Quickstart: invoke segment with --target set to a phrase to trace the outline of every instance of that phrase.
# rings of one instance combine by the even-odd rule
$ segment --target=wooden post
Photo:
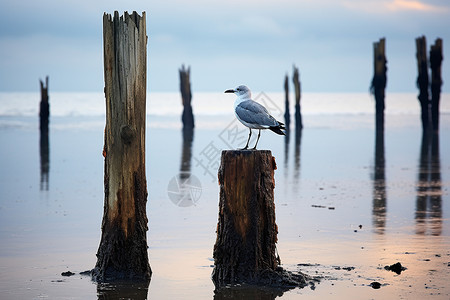
[[[217,228],[217,236],[213,254],[215,265],[212,276],[213,281],[218,288],[231,284],[242,284],[240,283],[274,286],[302,286],[306,283],[303,275],[295,275],[283,270],[280,266],[280,260],[276,252],[276,246],[278,229],[275,220],[274,189],[274,171],[276,167],[275,159],[269,150],[230,150],[222,152],[221,163],[218,174],[220,189],[219,218]]]
[[[191,103],[192,96],[190,82],[190,66],[186,70],[183,64],[180,70],[179,68],[180,82],[180,90],[182,97],[183,110],[182,117],[183,127],[188,127],[192,128],[195,126],[193,113]]]
[[[147,191],[145,169],[146,87],[146,48],[147,40],[145,11],[140,17],[135,11],[130,15],[126,12],[119,18],[119,13],[115,11],[113,20],[110,14],[104,14],[103,19],[105,87],[106,112],[105,143],[103,153],[105,157],[105,173],[104,177],[105,193],[104,210],[101,240],[97,254],[97,261],[93,274],[94,279],[100,282],[120,280],[150,281],[151,271],[148,258],[146,233],[148,229],[146,211]]]
[[[442,84],[441,71],[441,66],[443,59],[442,39],[438,38],[435,42],[435,44],[431,46],[430,55],[431,81],[431,115],[432,119],[433,131],[438,132],[439,130],[439,105],[441,89]]]
[[[376,131],[383,133],[384,131],[384,120],[385,98],[385,89],[387,81],[387,65],[386,67],[387,62],[385,54],[385,38],[381,38],[378,42],[373,43],[374,63],[374,76],[372,80],[371,89],[372,95],[373,93],[375,97],[376,115]]]
[[[300,106],[301,94],[301,85],[299,77],[299,71],[298,69],[294,64],[293,69],[293,80],[295,92],[295,115],[296,127],[297,129],[301,129],[303,128],[301,112]]]
[[[45,86],[43,81],[41,79],[40,82],[40,91],[41,95],[40,108],[39,114],[40,120],[40,127],[41,133],[46,132],[48,133],[49,119],[49,113],[50,115],[49,106],[50,108],[49,102],[48,89],[49,81],[49,77],[47,76],[46,75]]]
[[[425,36],[421,36],[423,37],[416,38],[416,53],[418,68],[417,86],[419,89],[419,93],[418,97],[421,107],[421,115],[422,125],[423,131],[427,131],[430,127],[430,105],[428,89],[429,88],[428,65],[427,55],[426,48],[426,40]]]
[[[50,108],[48,91],[49,83],[49,78],[50,77],[46,76],[45,83],[40,79],[40,89],[41,97],[39,113],[40,125],[40,177],[40,190],[49,190],[49,170],[50,166],[49,157],[49,122]]]

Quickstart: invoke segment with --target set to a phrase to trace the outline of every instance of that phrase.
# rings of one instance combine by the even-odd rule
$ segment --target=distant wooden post
[[[183,127],[188,127],[192,128],[195,126],[194,122],[194,118],[191,103],[192,95],[191,91],[190,78],[190,66],[186,70],[183,64],[180,70],[179,68],[180,84],[180,90],[182,97],[183,110],[182,117]]]
[[[287,132],[289,132],[290,126],[290,116],[289,97],[289,90],[288,75],[286,74],[284,83],[285,97],[285,112],[284,116],[285,120],[285,127]]]
[[[41,79],[40,82],[40,91],[41,95],[40,108],[39,114],[40,120],[40,127],[41,133],[46,132],[48,133],[49,123],[49,117],[50,113],[49,108],[50,107],[49,102],[48,90],[49,82],[49,77],[47,76],[46,75],[45,86],[43,81]]]
[[[40,125],[40,165],[41,169],[40,190],[49,190],[49,170],[50,166],[49,153],[49,123],[50,109],[48,89],[49,85],[49,78],[50,77],[46,76],[45,83],[40,79],[40,89],[41,97],[39,113]]]
[[[423,131],[427,131],[430,127],[430,105],[428,88],[429,87],[428,64],[426,46],[426,40],[425,36],[421,36],[423,37],[416,38],[416,53],[418,69],[417,86],[419,89],[419,93],[418,97],[421,107],[421,115],[422,125]]]
[[[94,279],[100,282],[120,280],[150,281],[151,271],[148,258],[146,233],[148,229],[146,212],[147,190],[145,170],[146,87],[146,49],[147,41],[145,12],[140,16],[134,11],[130,16],[126,11],[122,17],[115,10],[113,20],[110,14],[104,14],[103,19],[105,94],[106,102],[106,120],[104,148],[103,153],[105,157],[105,173],[104,177],[105,193],[101,240],[97,254],[97,262],[93,272]]]
[[[374,75],[371,86],[371,90],[375,97],[376,115],[376,131],[380,133],[384,133],[384,120],[385,98],[385,89],[387,82],[387,62],[385,54],[385,38],[381,38],[378,42],[373,43],[374,61]]]
[[[439,38],[435,40],[435,44],[431,46],[430,55],[431,81],[431,115],[432,119],[433,131],[438,132],[439,130],[439,107],[441,88],[442,84],[441,71],[441,66],[443,59],[443,54],[442,39]]]
[[[287,276],[287,272],[279,267],[280,261],[276,251],[276,246],[278,229],[275,220],[274,189],[274,171],[276,167],[275,159],[269,150],[259,150],[255,151],[245,150],[230,150],[222,152],[221,163],[218,174],[220,189],[219,216],[217,228],[217,237],[213,253],[215,265],[212,276],[215,285],[219,288],[229,284],[257,284],[282,286],[287,285],[300,286],[306,282],[301,274],[294,278]]]
[[[301,85],[299,77],[299,71],[298,69],[294,64],[293,69],[293,80],[295,92],[295,112],[296,130],[301,129],[303,128],[301,112],[300,104],[301,96]]]

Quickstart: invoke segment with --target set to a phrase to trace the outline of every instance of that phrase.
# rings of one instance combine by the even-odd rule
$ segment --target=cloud
[[[391,2],[387,4],[386,3],[387,8],[393,11],[409,10],[418,11],[428,11],[437,12],[442,11],[445,7],[441,7],[421,2],[422,1],[399,0],[395,0]]]
[[[398,12],[417,12],[448,13],[450,10],[449,4],[447,3],[441,5],[431,4],[426,1],[410,0],[372,0],[362,1],[350,0],[342,1],[342,5],[348,9],[362,11],[368,13],[384,13],[389,12],[393,13]]]

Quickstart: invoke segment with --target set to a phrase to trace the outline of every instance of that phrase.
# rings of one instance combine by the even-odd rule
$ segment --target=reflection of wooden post
[[[190,82],[190,66],[186,70],[183,64],[181,69],[179,69],[180,81],[180,90],[182,97],[183,110],[182,117],[183,127],[189,127],[193,128],[195,126],[193,113],[191,103],[192,96]]]
[[[373,178],[373,204],[372,213],[373,225],[376,233],[380,234],[384,234],[386,221],[386,201],[387,199],[385,173],[385,154],[384,137],[384,133],[376,130],[375,151],[375,162]]]
[[[289,98],[289,88],[288,79],[288,75],[286,74],[284,83],[285,97],[285,112],[284,116],[285,120],[285,124],[286,132],[289,132],[290,126],[290,117]]]
[[[50,164],[49,143],[49,135],[48,130],[44,132],[43,133],[41,129],[40,140],[40,190],[42,191],[46,190],[45,191],[49,190],[49,174]]]
[[[140,17],[135,11],[130,15],[125,12],[121,18],[116,10],[112,21],[111,15],[105,13],[103,17],[104,57],[106,112],[105,143],[103,153],[105,157],[105,174],[104,179],[105,191],[104,212],[102,226],[102,236],[97,255],[97,262],[92,274],[97,281],[129,280],[140,281],[149,281],[151,273],[148,259],[146,233],[147,229],[146,205],[147,194],[145,167],[146,79],[146,48],[147,40],[145,11]]]
[[[385,89],[387,81],[387,75],[386,77],[387,70],[386,66],[387,62],[385,54],[385,39],[383,38],[373,44],[374,50],[374,75],[371,86],[371,90],[375,97],[376,107],[376,132],[384,132],[384,120],[385,98]]]
[[[40,118],[40,127],[41,133],[43,132],[47,132],[48,134],[49,116],[49,98],[48,93],[49,77],[47,76],[46,75],[45,86],[43,81],[41,79],[40,82],[40,89],[41,95],[40,110],[39,114]]]
[[[421,36],[423,37],[416,38],[416,48],[417,52],[416,55],[417,59],[418,69],[417,85],[419,89],[419,94],[418,98],[421,106],[421,113],[422,127],[424,131],[428,130],[430,127],[429,95],[428,90],[429,84],[428,69],[428,65],[426,47],[426,40],[425,36]]]
[[[443,58],[442,39],[438,38],[435,43],[436,44],[431,46],[430,55],[431,81],[431,113],[433,129],[435,132],[439,131],[439,104],[441,89],[442,82],[441,73],[441,66]]]
[[[294,65],[293,68],[293,72],[294,72],[293,76],[293,80],[295,92],[295,112],[296,130],[301,129],[303,128],[301,112],[300,106],[301,94],[301,85],[299,77],[299,72],[298,68]]]
[[[269,150],[249,151],[231,150],[222,152],[221,165],[218,173],[220,189],[219,218],[217,228],[217,237],[214,249],[214,258],[215,266],[212,277],[217,288],[229,284],[235,284],[244,283],[253,284],[282,285],[285,281],[279,259],[276,254],[277,228],[275,221],[274,188],[274,171],[276,167],[275,160]],[[299,279],[294,285],[300,285]]]

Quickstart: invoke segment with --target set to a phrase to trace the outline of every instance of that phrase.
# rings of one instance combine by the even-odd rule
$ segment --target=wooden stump
[[[426,48],[426,40],[425,36],[421,36],[423,37],[416,38],[416,53],[418,69],[417,85],[419,89],[419,93],[418,97],[421,107],[421,115],[422,125],[423,131],[427,131],[430,127],[430,105],[428,88],[429,88],[428,64]]]
[[[190,66],[186,70],[183,64],[181,69],[179,69],[180,81],[180,90],[182,97],[183,111],[182,115],[182,119],[183,127],[187,127],[191,128],[195,127],[193,113],[191,104],[192,96],[190,82]]]
[[[378,42],[373,43],[374,61],[374,75],[371,86],[371,92],[375,95],[376,115],[376,128],[377,134],[384,132],[384,120],[385,98],[385,90],[387,82],[387,62],[385,54],[385,38],[381,38]]]
[[[439,130],[439,107],[440,97],[442,82],[441,71],[441,67],[443,59],[443,54],[442,39],[437,38],[435,44],[431,46],[430,55],[431,81],[431,114],[433,131],[438,132]]]
[[[301,85],[299,77],[299,71],[298,69],[294,64],[293,69],[293,80],[295,92],[295,116],[296,126],[297,130],[303,128],[301,110],[300,102],[301,98]]]
[[[219,217],[217,228],[217,237],[213,253],[215,265],[212,278],[217,288],[232,284],[258,284],[273,286],[300,286],[306,282],[302,275],[295,275],[283,270],[280,266],[280,260],[276,252],[276,246],[278,229],[275,220],[274,189],[274,171],[276,167],[275,159],[269,150],[230,150],[222,152],[221,163],[218,175],[220,187]]]
[[[146,211],[147,192],[145,168],[146,72],[146,48],[147,40],[145,11],[140,17],[135,11],[130,15],[125,12],[121,18],[116,10],[113,21],[111,15],[105,13],[103,17],[104,55],[106,110],[105,144],[103,153],[105,157],[105,172],[104,179],[105,191],[104,212],[102,226],[102,236],[97,255],[98,259],[93,274],[94,279],[100,282],[120,280],[150,281],[151,271],[148,258],[146,233],[148,229]]]

